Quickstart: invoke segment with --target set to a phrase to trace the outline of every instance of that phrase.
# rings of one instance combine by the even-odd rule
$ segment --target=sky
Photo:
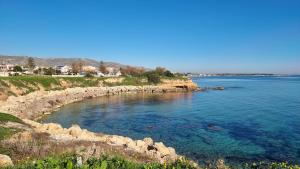
[[[87,1],[81,0],[0,0],[0,54],[9,55],[21,55],[41,57],[80,57],[106,61],[110,61],[153,68],[157,66],[163,66],[173,71],[182,72],[225,73],[269,73],[300,74],[300,0],[168,0],[91,0]]]

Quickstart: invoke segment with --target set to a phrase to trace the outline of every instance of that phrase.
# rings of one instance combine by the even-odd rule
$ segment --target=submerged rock
[[[205,87],[201,88],[199,87],[196,89],[194,90],[200,92],[204,91],[213,90],[225,90],[225,87],[221,86],[217,86],[215,87]]]
[[[223,129],[221,127],[211,123],[207,125],[207,129],[213,131],[220,131]]]

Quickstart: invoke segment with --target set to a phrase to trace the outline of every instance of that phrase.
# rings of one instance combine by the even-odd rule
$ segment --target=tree
[[[39,68],[35,70],[32,72],[35,74],[42,74],[42,70],[43,72],[42,68]]]
[[[164,72],[163,75],[167,77],[175,77],[175,75],[168,70]]]
[[[162,74],[167,70],[165,68],[161,67],[156,67],[155,72],[160,75],[164,75]]]
[[[149,72],[146,74],[148,82],[151,83],[156,84],[160,83],[160,75],[156,73],[158,72],[155,72],[151,71],[153,72]]]
[[[44,75],[52,75],[56,73],[56,71],[51,67],[49,68],[44,68],[43,73],[44,71]]]
[[[23,71],[21,67],[22,66],[14,66],[13,71],[16,72],[22,72]]]
[[[145,69],[144,68],[140,68],[129,66],[124,67],[126,68],[120,68],[120,71],[122,75],[128,75],[135,76],[139,76],[145,73]]]
[[[30,57],[29,56],[27,66],[31,69],[33,69],[35,67],[35,63],[34,58]]]
[[[72,72],[75,74],[77,74],[81,72],[82,71],[83,63],[80,61],[75,61],[77,62],[73,62],[71,66],[72,66]]]
[[[105,66],[103,61],[101,61],[99,67],[99,71],[104,74],[105,74],[109,73],[106,67],[107,66]]]

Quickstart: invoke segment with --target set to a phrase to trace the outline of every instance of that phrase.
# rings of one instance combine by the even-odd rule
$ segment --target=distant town
[[[119,64],[120,63],[98,61],[90,59],[68,58],[54,58],[48,59],[32,57],[22,56],[10,56],[0,55],[0,76],[10,76],[33,75],[46,75],[62,77],[82,77],[86,76],[103,77],[118,77],[122,75],[135,74],[141,74],[144,72],[151,70],[152,69],[146,69],[142,67],[137,67]],[[282,76],[282,74],[260,73],[185,73],[171,72],[174,73],[181,74],[191,78],[198,77],[225,76]]]
[[[21,64],[5,63],[4,62],[0,63],[0,76],[9,76],[32,75],[44,75],[61,76],[78,77],[90,75],[98,77],[117,77],[122,75],[121,71],[126,71],[129,69],[133,69],[133,67],[128,66],[124,68],[113,67],[111,66],[106,66],[102,61],[100,62],[98,67],[90,65],[86,65],[84,62],[78,61],[71,63],[71,65],[60,65],[60,64],[53,66],[39,66],[35,64],[35,61],[33,57],[28,57],[27,62],[26,64],[22,65]]]

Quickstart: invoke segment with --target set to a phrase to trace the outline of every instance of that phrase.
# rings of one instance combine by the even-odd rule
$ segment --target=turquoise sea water
[[[141,139],[145,137],[152,137],[156,141],[162,141],[167,145],[175,148],[178,152],[201,162],[222,158],[229,162],[270,161],[287,161],[300,164],[300,77],[295,76],[281,77],[218,77],[198,78],[192,79],[200,86],[225,86],[225,91],[213,91],[189,93],[177,93],[149,95],[129,95],[101,97],[67,105],[44,120],[44,122],[57,122],[68,128],[73,124],[78,124],[82,127],[92,131],[128,136],[137,139]]]

